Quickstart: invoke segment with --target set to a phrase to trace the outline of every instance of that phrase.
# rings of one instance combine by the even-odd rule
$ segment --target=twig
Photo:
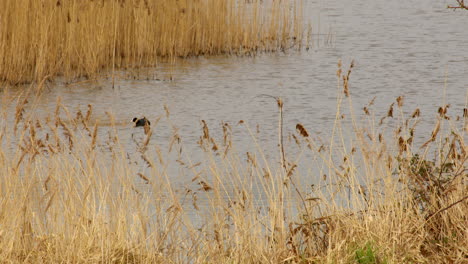
[[[261,94],[255,97],[262,96],[269,97],[275,99],[277,103],[279,110],[279,122],[278,126],[279,142],[279,146],[281,157],[281,165],[285,171],[286,174],[287,172],[285,154],[283,143],[283,102],[281,98],[282,97],[278,97],[266,94]]]
[[[464,197],[456,202],[453,203],[446,207],[441,209],[436,212],[431,214],[427,217],[426,218],[426,222],[428,222],[431,218],[440,213],[449,209],[459,203],[460,203],[465,200],[468,199],[468,195]]]
[[[279,145],[281,156],[282,161],[281,159],[282,166],[285,170],[286,172],[286,164],[284,148],[283,141],[283,102],[281,98],[280,97],[276,97],[278,98],[275,98],[277,102],[279,110],[279,130],[278,128],[279,134]]]
[[[447,8],[452,9],[463,9],[468,10],[468,6],[464,4],[464,0],[456,0],[458,4],[458,6],[452,6],[448,5]]]

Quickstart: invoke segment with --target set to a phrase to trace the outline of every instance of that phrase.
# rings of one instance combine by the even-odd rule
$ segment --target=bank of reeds
[[[79,77],[92,77],[101,72],[122,68],[135,68],[156,65],[161,58],[170,61],[177,57],[225,54],[252,54],[263,51],[282,51],[302,44],[305,32],[300,1],[291,1],[185,0],[165,0],[159,1],[137,0],[47,0],[43,1],[27,0],[0,0],[0,80],[15,84],[34,81],[39,82],[45,77],[64,76],[68,79]]]
[[[92,107],[74,114],[59,102],[56,111],[46,118],[37,119],[32,108],[33,100],[18,99],[15,116],[3,109],[3,118],[0,124],[0,257],[5,262],[37,263],[243,263],[466,263],[468,250],[467,227],[468,200],[466,135],[468,117],[467,112],[450,114],[446,105],[433,113],[422,113],[417,109],[408,117],[402,112],[403,97],[397,99],[384,119],[375,121],[372,102],[362,110],[370,118],[361,122],[353,119],[352,133],[344,132],[342,110],[352,98],[348,85],[350,70],[344,74],[339,70],[338,74],[343,86],[338,101],[336,124],[327,144],[320,143],[302,124],[297,124],[290,140],[279,139],[278,157],[268,161],[246,123],[223,124],[221,136],[215,138],[206,121],[201,124],[199,143],[202,161],[194,161],[184,150],[184,142],[174,125],[174,132],[167,145],[152,141],[152,130],[135,140],[138,162],[128,153],[113,126],[103,127],[93,120]],[[252,149],[246,154],[236,152],[231,136],[237,129],[244,129],[252,135]],[[421,114],[434,117],[434,131],[415,133]],[[171,124],[168,109],[165,115],[151,121],[154,129],[160,121]],[[311,175],[305,175],[307,168],[298,167],[304,156],[311,160],[305,162],[314,168]],[[178,170],[169,170],[175,166],[185,169],[183,184],[176,184]],[[386,133],[383,125],[390,119],[396,119],[392,133]],[[285,151],[290,143],[300,150],[298,156],[292,156]],[[415,138],[426,138],[425,142],[415,146]],[[279,121],[279,135],[285,129]],[[282,109],[281,99],[277,97],[278,107]]]

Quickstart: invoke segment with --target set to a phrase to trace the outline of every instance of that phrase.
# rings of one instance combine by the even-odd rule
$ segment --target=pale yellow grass
[[[336,124],[328,144],[322,144],[300,123],[290,140],[281,140],[277,157],[267,160],[252,131],[244,124],[222,124],[223,136],[213,137],[207,123],[202,121],[199,141],[201,161],[195,163],[184,150],[184,144],[176,129],[169,142],[154,142],[150,136],[158,130],[148,132],[138,143],[138,156],[142,161],[135,166],[124,147],[129,145],[117,136],[114,126],[102,127],[93,121],[92,107],[73,114],[58,102],[57,110],[47,118],[36,118],[33,111],[34,100],[18,99],[15,116],[7,111],[9,104],[6,99],[2,102],[4,119],[0,122],[0,258],[6,262],[37,263],[41,262],[98,263],[466,263],[468,250],[467,223],[467,148],[465,143],[467,116],[449,116],[443,106],[437,114],[434,131],[418,137],[428,138],[426,144],[414,145],[414,126],[420,122],[419,115],[405,116],[402,111],[403,99],[397,99],[393,113],[380,122],[392,118],[397,121],[392,133],[385,133],[384,127],[374,122],[372,101],[364,110],[369,118],[361,122],[353,119],[351,131],[345,130],[342,116],[343,102],[351,100],[348,86],[344,86],[338,100]],[[247,154],[238,153],[230,137],[241,128],[251,134],[252,147]],[[313,168],[319,168],[319,174],[304,175],[308,168],[297,167],[306,153],[310,154],[308,164]],[[186,171],[184,185],[175,184],[177,177],[169,168],[178,166]],[[153,122],[152,127],[156,128],[159,121],[172,125],[168,108],[166,114]],[[367,247],[371,253],[366,262],[358,256]],[[299,156],[288,156],[289,145],[295,145]],[[106,131],[103,138],[98,136],[100,131]],[[284,128],[279,124],[280,136]],[[347,84],[351,72],[347,72]],[[341,69],[338,74],[342,81]]]
[[[34,81],[39,82],[43,79],[62,75],[69,79],[80,77],[92,77],[99,73],[120,68],[135,68],[155,65],[162,59],[171,61],[178,57],[225,54],[233,54],[248,55],[263,51],[280,51],[289,49],[294,46],[299,47],[303,42],[305,28],[302,15],[301,1],[293,1],[177,0],[150,1],[144,0],[83,0],[5,0],[0,2],[0,80],[15,84]]]

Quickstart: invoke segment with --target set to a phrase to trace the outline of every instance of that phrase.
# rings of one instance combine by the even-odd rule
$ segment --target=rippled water
[[[180,64],[173,72],[174,81],[121,80],[116,82],[116,88],[112,90],[110,81],[80,85],[51,87],[44,95],[42,109],[53,108],[57,96],[61,96],[64,103],[72,109],[82,105],[92,104],[99,114],[111,109],[121,121],[128,120],[140,113],[152,118],[162,113],[162,105],[167,103],[176,122],[187,135],[193,127],[199,127],[199,120],[204,119],[211,123],[244,119],[264,125],[276,122],[275,103],[262,95],[283,96],[287,121],[293,123],[299,121],[314,125],[314,130],[319,132],[318,126],[326,128],[335,114],[337,61],[341,58],[346,69],[352,59],[357,63],[351,77],[351,92],[357,106],[361,106],[375,96],[378,104],[389,105],[398,95],[405,95],[405,102],[413,107],[421,107],[427,115],[445,100],[453,105],[451,111],[459,111],[466,103],[468,84],[468,13],[461,11],[455,12],[445,8],[450,1],[362,1],[350,0],[346,1],[308,1],[308,19],[312,24],[314,34],[333,33],[333,40],[330,45],[323,42],[324,35],[315,35],[312,49],[307,52],[280,54],[268,54],[244,58],[222,57],[191,59]],[[154,69],[154,75],[158,77],[162,69]]]
[[[106,111],[113,113],[117,119],[119,136],[131,151],[133,144],[132,135],[142,137],[143,131],[131,127],[131,118],[144,115],[153,121],[165,113],[163,106],[168,105],[172,124],[179,128],[179,133],[189,152],[198,149],[196,142],[202,134],[200,121],[204,119],[216,134],[221,134],[221,122],[229,122],[234,128],[234,140],[240,153],[252,148],[252,141],[245,130],[235,125],[242,119],[255,131],[257,124],[260,131],[258,139],[267,156],[276,157],[278,111],[275,100],[270,96],[280,96],[284,99],[285,135],[294,132],[297,123],[302,123],[314,137],[327,138],[331,130],[336,112],[336,100],[341,88],[337,84],[337,63],[341,58],[345,71],[353,59],[356,63],[351,75],[350,90],[358,118],[364,115],[360,109],[376,96],[374,108],[378,116],[383,116],[392,102],[402,94],[405,98],[405,111],[409,113],[417,107],[422,111],[422,132],[429,137],[437,107],[450,102],[449,115],[462,115],[462,109],[467,106],[468,78],[468,11],[453,11],[445,8],[450,1],[392,1],[334,0],[330,1],[307,1],[306,20],[312,23],[314,38],[308,51],[271,54],[262,54],[255,57],[229,57],[225,56],[188,59],[170,68],[173,81],[166,79],[168,70],[164,65],[156,69],[149,69],[150,75],[149,81],[144,77],[137,80],[118,79],[113,89],[111,79],[69,85],[55,84],[46,89],[39,103],[37,114],[44,115],[54,110],[56,99],[60,95],[63,104],[73,111],[80,109],[85,112],[87,104],[94,105],[94,116],[104,127],[110,124]],[[162,122],[155,127],[153,142],[162,144],[170,141],[173,130],[167,122]],[[203,158],[194,155],[193,162]]]

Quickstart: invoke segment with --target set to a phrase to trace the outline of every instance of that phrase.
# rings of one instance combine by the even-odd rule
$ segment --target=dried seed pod
[[[403,106],[403,102],[404,98],[403,96],[398,96],[396,100],[397,102],[398,107],[402,107]]]
[[[363,110],[366,115],[370,115],[369,109],[367,107],[363,107]]]
[[[309,137],[309,135],[307,131],[302,124],[298,123],[296,126],[296,130],[298,130],[300,134],[304,137]]]
[[[389,108],[388,112],[387,113],[387,117],[393,117],[393,109],[394,103],[392,103]]]

